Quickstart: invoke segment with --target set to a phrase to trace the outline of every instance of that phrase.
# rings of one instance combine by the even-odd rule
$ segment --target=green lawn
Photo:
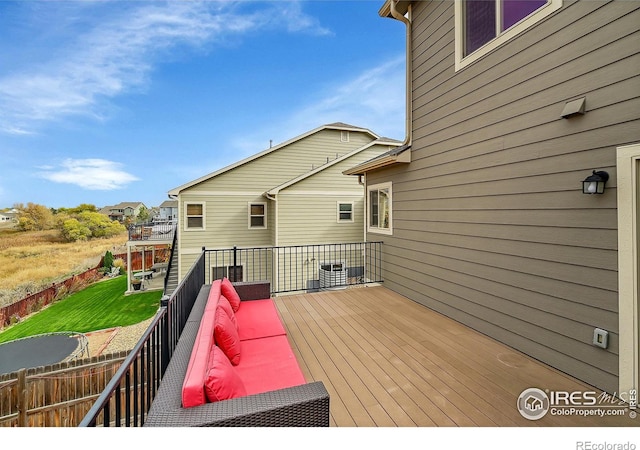
[[[16,339],[50,332],[71,331],[84,333],[113,327],[133,325],[152,317],[158,309],[162,292],[157,291],[138,293],[126,296],[127,280],[126,276],[119,277],[97,283],[60,301],[0,333],[0,343]]]

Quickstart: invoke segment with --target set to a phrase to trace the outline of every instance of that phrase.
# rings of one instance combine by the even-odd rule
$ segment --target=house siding
[[[617,146],[640,141],[640,2],[566,1],[557,12],[464,69],[455,72],[453,1],[413,3],[413,135],[412,162],[407,166],[367,172],[367,184],[393,182],[393,236],[384,236],[384,280],[388,287],[591,384],[611,392],[617,390],[618,356],[617,236],[615,156]],[[582,195],[581,181],[595,169],[609,171],[610,177],[604,196]],[[586,115],[569,119],[559,117],[567,101],[586,96]],[[610,331],[609,349],[604,350],[591,345],[594,327]],[[368,233],[369,241],[381,236]]]
[[[370,134],[358,131],[349,131],[349,142],[341,142],[341,130],[324,129],[262,156],[205,180],[181,191],[178,198],[180,221],[178,229],[180,279],[184,277],[200,253],[203,246],[210,249],[220,249],[237,247],[255,247],[276,245],[276,207],[283,211],[281,206],[263,196],[265,192],[335,159],[365,145],[376,138]],[[185,230],[185,204],[192,203],[205,203],[205,230]],[[249,203],[265,203],[267,208],[267,227],[262,229],[248,228]],[[357,186],[357,181],[350,177],[339,175]],[[340,172],[333,172],[333,178]]]
[[[357,177],[342,175],[342,171],[378,156],[388,150],[388,145],[374,145],[336,164],[329,170],[320,172],[281,191],[278,195],[278,203],[280,209],[278,231],[280,245],[296,245],[356,242],[361,242],[364,237],[364,224],[363,220],[364,204],[364,186],[360,184]],[[337,223],[337,206],[338,202],[353,202],[354,222]]]

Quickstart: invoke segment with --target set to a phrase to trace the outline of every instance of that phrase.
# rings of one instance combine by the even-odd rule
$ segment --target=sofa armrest
[[[239,427],[243,426],[260,427],[329,427],[329,395],[323,383],[318,381],[302,385],[234,399],[211,403],[191,408],[183,408],[167,405],[150,410],[144,426],[178,427],[187,426],[216,426]]]
[[[254,281],[252,282],[234,282],[232,283],[241,300],[256,300],[267,299],[271,297],[270,286],[270,281]]]

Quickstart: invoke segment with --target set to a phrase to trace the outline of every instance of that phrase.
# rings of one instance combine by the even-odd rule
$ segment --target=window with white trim
[[[201,230],[205,229],[205,224],[204,220],[205,216],[205,205],[201,202],[196,203],[185,203],[185,230]]]
[[[353,202],[337,202],[337,220],[339,223],[346,222],[354,222],[353,215]]]
[[[455,4],[456,30],[456,70],[460,69],[480,58],[557,10],[562,7],[562,0],[457,0]]]
[[[341,142],[349,142],[349,131],[344,130],[342,131],[341,132]]]
[[[266,203],[249,203],[249,228],[253,229],[258,228],[266,228],[266,210],[267,206]]]
[[[388,234],[392,234],[392,184],[389,182],[370,186],[367,189],[367,205],[368,217],[367,228],[369,232]]]

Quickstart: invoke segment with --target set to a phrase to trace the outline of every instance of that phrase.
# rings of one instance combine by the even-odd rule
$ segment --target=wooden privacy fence
[[[0,375],[0,427],[76,427],[87,413],[125,359],[128,352],[121,352],[111,354],[71,361]]]
[[[10,324],[12,318],[22,318],[41,309],[52,302],[80,289],[88,284],[98,280],[103,276],[98,271],[100,265],[81,273],[73,276],[59,283],[55,283],[48,288],[36,293],[30,295],[10,305],[0,308],[0,329]]]

